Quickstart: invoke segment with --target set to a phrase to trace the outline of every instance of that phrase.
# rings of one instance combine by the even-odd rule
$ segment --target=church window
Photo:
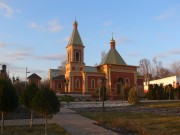
[[[80,52],[79,51],[75,51],[75,60],[76,62],[80,62]]]
[[[80,80],[78,79],[76,79],[76,88],[80,88]]]
[[[95,80],[93,78],[91,81],[91,88],[95,88]]]
[[[119,82],[117,85],[117,94],[120,94],[121,90],[121,84]]]
[[[62,87],[62,83],[60,81],[58,84],[58,89],[61,89]]]
[[[70,54],[68,52],[68,62],[70,62]]]
[[[123,78],[119,77],[117,80],[118,83],[124,83],[124,82]]]
[[[130,83],[129,79],[127,78],[126,77],[125,82],[128,86]]]

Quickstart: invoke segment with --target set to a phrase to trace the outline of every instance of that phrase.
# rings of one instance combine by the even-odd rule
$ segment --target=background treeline
[[[180,86],[176,87],[178,88],[172,88],[174,87],[170,84],[165,86],[162,85],[164,84],[157,85],[159,84],[150,84],[149,86],[149,90],[146,95],[149,100],[165,100],[170,99],[168,100],[176,99],[180,99]]]

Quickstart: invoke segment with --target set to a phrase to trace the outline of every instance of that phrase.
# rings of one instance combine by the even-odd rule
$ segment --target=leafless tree
[[[151,74],[151,65],[150,60],[143,58],[145,59],[141,59],[139,63],[139,68],[142,74],[145,75]]]
[[[61,72],[64,74],[65,74],[66,68],[66,61],[62,61],[60,66],[58,66],[58,68],[60,71]]]
[[[151,76],[150,78],[151,71],[152,73],[151,69],[151,65],[150,60],[143,58],[145,59],[141,59],[139,63],[139,68],[141,72],[144,76],[145,77],[145,81],[148,85],[148,81],[149,83]]]
[[[94,66],[97,67],[98,65],[98,63],[95,63]]]
[[[171,66],[174,74],[176,75],[180,75],[180,60],[178,61],[173,62]]]
[[[50,80],[48,79],[44,79],[41,83],[41,87],[46,88],[50,88]]]
[[[159,77],[162,78],[168,77],[172,75],[172,72],[166,68],[163,67],[159,69]]]
[[[105,50],[101,52],[101,60],[103,60],[106,55],[106,54]]]
[[[153,72],[154,74],[153,75],[155,79],[161,78],[160,77],[160,69],[164,67],[162,67],[162,62],[157,60],[157,59],[155,56],[152,61],[154,66],[153,67]]]

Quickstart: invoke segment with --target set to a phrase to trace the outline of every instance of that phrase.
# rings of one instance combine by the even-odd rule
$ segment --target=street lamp
[[[104,107],[104,103],[105,89],[105,84],[107,79],[104,77],[101,78],[102,88],[102,111],[106,110],[105,109]]]

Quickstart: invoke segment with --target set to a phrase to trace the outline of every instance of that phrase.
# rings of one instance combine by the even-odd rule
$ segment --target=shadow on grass
[[[4,135],[44,135],[44,125],[33,125],[32,132],[30,132],[29,127],[30,126],[5,126],[4,129]],[[48,135],[70,135],[65,131],[67,130],[65,130],[57,124],[48,124]]]

